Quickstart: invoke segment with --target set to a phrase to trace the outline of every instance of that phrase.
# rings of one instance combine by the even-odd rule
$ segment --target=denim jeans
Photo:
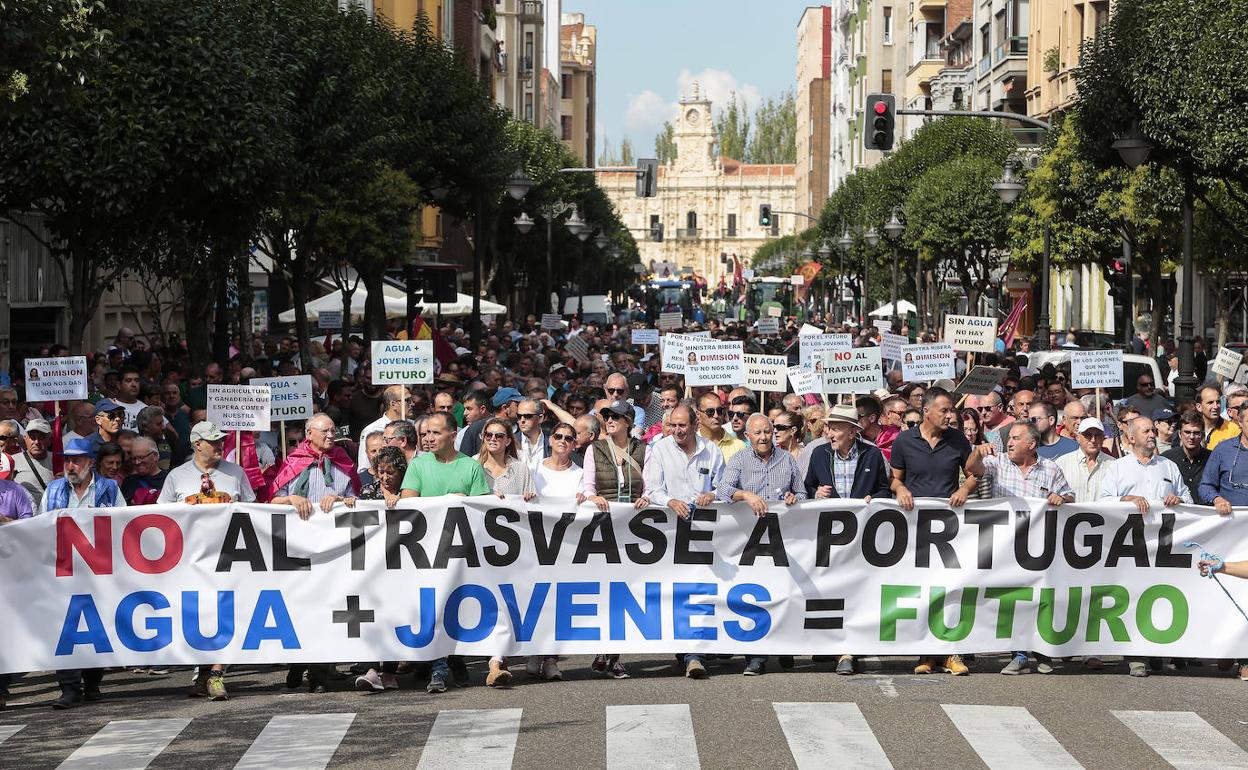
[[[683,654],[681,657],[684,663],[687,665],[692,662],[696,661],[700,663],[704,663],[704,658],[703,654],[693,653]]]
[[[746,656],[747,666],[756,662],[761,663],[765,665],[768,656]]]
[[[447,657],[441,657],[431,662],[431,676],[439,676],[445,680],[450,678],[450,671]]]

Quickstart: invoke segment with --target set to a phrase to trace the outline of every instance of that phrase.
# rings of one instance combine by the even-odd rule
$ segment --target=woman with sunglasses
[[[972,447],[982,444],[988,443],[983,425],[978,409],[974,408],[963,408],[959,415],[959,427]],[[975,491],[971,494],[971,499],[987,499],[991,498],[993,479],[990,475],[986,475],[979,478]],[[960,472],[960,483],[965,481],[965,473]]]
[[[773,423],[776,447],[789,452],[797,460],[801,457],[804,446],[802,439],[804,435],[804,420],[800,414],[788,411],[784,411],[777,415]]]
[[[608,511],[610,502],[633,502],[638,510],[650,505],[644,489],[643,470],[645,458],[645,445],[631,434],[634,413],[632,405],[628,401],[616,400],[600,408],[599,415],[604,422],[606,436],[593,442],[586,451],[582,482],[582,492],[586,500],[593,503],[600,511]],[[597,655],[591,666],[592,671],[617,679],[624,679],[630,676],[617,655]]]
[[[500,418],[492,418],[484,424],[482,431],[482,447],[476,459],[481,463],[491,490],[501,498],[508,494],[522,495],[524,500],[530,500],[537,495],[532,476],[525,462],[519,459],[510,423]]]

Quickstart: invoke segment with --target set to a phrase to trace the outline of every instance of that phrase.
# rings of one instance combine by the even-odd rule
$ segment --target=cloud
[[[631,96],[625,114],[625,125],[630,132],[640,133],[645,132],[655,132],[662,126],[663,122],[671,119],[675,111],[675,105],[653,90],[646,90]]]
[[[717,111],[726,107],[731,95],[735,92],[739,105],[743,100],[752,111],[761,101],[761,93],[758,87],[747,83],[740,83],[734,75],[726,70],[707,68],[695,73],[683,69],[677,78],[678,92],[682,97],[692,95],[694,81],[698,84],[700,95],[712,101],[713,108]]]

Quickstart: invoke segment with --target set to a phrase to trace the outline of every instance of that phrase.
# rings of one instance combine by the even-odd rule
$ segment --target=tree
[[[620,153],[620,161],[621,165],[628,166],[635,163],[634,153],[629,138],[625,137],[621,142]]]
[[[656,135],[655,142],[655,154],[660,163],[666,164],[675,160],[677,156],[677,147],[674,138],[674,128],[670,121],[665,121],[662,130]]]
[[[718,140],[718,155],[747,162],[747,151],[750,141],[750,120],[744,101],[739,105],[735,92],[731,94],[727,105],[721,109],[715,119],[715,129]]]
[[[769,98],[757,107],[754,117],[754,132],[748,144],[748,162],[759,164],[790,164],[796,162],[796,105],[794,91],[788,90],[777,99]]]
[[[106,31],[97,25],[104,17],[102,4],[91,0],[0,0],[0,102],[19,103],[30,94],[33,79],[41,101],[51,98],[60,87],[73,86],[85,78],[89,63],[83,61],[106,36]]]

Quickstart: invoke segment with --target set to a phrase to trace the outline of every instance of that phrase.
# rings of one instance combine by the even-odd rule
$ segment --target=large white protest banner
[[[372,368],[371,375],[373,384],[381,385],[402,384],[429,384],[433,382],[434,373],[433,346],[432,340],[389,340],[372,342]]]
[[[271,390],[266,386],[250,385],[220,385],[208,384],[207,389],[207,420],[214,423],[218,428],[227,431],[266,431],[270,429]]]
[[[903,376],[905,380],[912,382],[930,381],[945,378],[951,379],[955,376],[954,355],[951,346],[947,343],[931,343],[927,344],[904,345],[902,349]]]
[[[1075,350],[1071,352],[1071,388],[1123,387],[1123,354],[1122,350],[1106,349],[1104,350]]]
[[[746,376],[743,341],[723,341],[698,337],[685,337],[684,349],[685,353],[685,381],[689,386],[708,385],[737,385],[743,382]]]
[[[1248,604],[1248,581],[1200,578],[1191,541],[1233,560],[1248,557],[1248,521],[1199,507],[1155,508],[1146,515],[1120,501],[1050,507],[1041,500],[978,500],[953,510],[941,499],[919,499],[910,513],[890,501],[826,500],[773,507],[775,515],[755,516],[744,503],[698,508],[686,520],[663,508],[613,504],[605,515],[570,501],[488,497],[405,499],[394,510],[368,500],[300,521],[286,505],[157,505],[120,509],[75,509],[5,524],[0,600],[0,672],[99,667],[427,659],[448,655],[559,655],[667,653],[925,655],[1030,650],[1053,656],[1086,655],[1242,658],[1245,621],[1230,603]]]
[[[836,351],[829,351],[824,353],[816,368],[822,375],[822,390],[826,393],[864,393],[883,387],[881,352],[880,347],[865,347]]]
[[[944,334],[944,341],[950,344],[954,351],[969,352],[994,352],[997,324],[995,318],[970,316],[947,315],[945,319]]]
[[[25,387],[27,401],[53,401],[86,399],[88,395],[88,370],[85,356],[73,356],[71,357],[30,358],[24,359]]]
[[[267,386],[271,393],[271,417],[274,421],[301,420],[311,419],[313,412],[312,382],[310,375],[294,375],[285,377],[255,378],[248,381],[253,385]]]
[[[745,378],[742,384],[748,388],[768,392],[783,392],[787,390],[787,356],[781,355],[770,355],[744,354],[745,368]]]

